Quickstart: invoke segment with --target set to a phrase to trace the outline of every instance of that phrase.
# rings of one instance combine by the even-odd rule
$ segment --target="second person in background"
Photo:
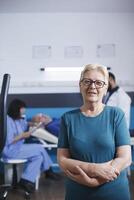
[[[117,84],[115,75],[113,73],[109,72],[109,76],[108,91],[104,99],[105,101],[103,102],[107,105],[112,106],[116,106],[120,108],[124,111],[126,119],[128,129],[129,129],[130,123],[130,115],[131,103],[131,99],[128,94],[124,91],[125,90],[117,85]]]

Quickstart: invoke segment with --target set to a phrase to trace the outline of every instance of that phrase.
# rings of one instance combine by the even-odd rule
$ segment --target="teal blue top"
[[[125,116],[122,110],[115,107],[105,106],[102,112],[98,115],[94,117],[88,117],[82,114],[82,113],[79,109],[67,112],[62,116],[60,132],[58,144],[58,148],[65,148],[69,149],[72,158],[74,159],[92,163],[101,163],[106,162],[111,160],[115,158],[116,147],[124,145],[130,145],[130,138],[126,123]],[[125,169],[121,173],[116,180],[112,181],[113,182],[106,183],[98,187],[92,188],[79,184],[67,178],[66,187],[66,200],[82,200],[80,199],[89,200],[130,200],[128,182]]]

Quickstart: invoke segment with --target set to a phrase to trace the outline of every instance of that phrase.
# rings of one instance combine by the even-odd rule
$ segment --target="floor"
[[[64,178],[63,174],[60,174],[61,178],[62,179],[53,181],[55,180],[46,179],[44,174],[40,179],[39,184],[39,190],[35,191],[35,193],[33,194],[31,194],[31,200],[63,200],[64,198]],[[9,191],[8,197],[7,200],[25,200],[25,198],[24,191],[20,190],[14,190],[16,189]]]
[[[64,177],[65,176],[61,175],[62,177],[60,181],[59,180],[57,181],[50,180],[45,178],[45,176],[42,176],[40,180],[39,190],[35,192],[35,193],[31,195],[31,200],[64,200],[64,195],[65,191],[64,186]],[[8,196],[8,200],[24,200],[24,193],[25,192],[16,190],[18,191],[13,190],[15,191],[10,191],[9,195]],[[132,171],[131,176],[129,179],[130,184],[130,188],[132,199],[130,200],[134,200],[134,171]]]
[[[134,169],[132,172],[131,170],[131,175],[129,179],[130,187],[131,196],[131,200],[134,200]]]

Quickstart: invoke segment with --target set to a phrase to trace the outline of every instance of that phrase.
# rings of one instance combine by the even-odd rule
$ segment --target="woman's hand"
[[[16,136],[13,141],[12,144],[13,144],[23,139],[25,139],[31,136],[31,133],[29,132],[24,132],[21,134]]]
[[[23,132],[21,135],[23,140],[24,139],[29,138],[31,135],[31,133],[29,132]]]
[[[92,173],[93,177],[98,177],[103,179],[107,181],[111,181],[117,178],[117,177],[120,173],[118,169],[112,166],[112,162],[110,161],[111,162],[107,162],[100,164],[102,163],[98,164],[94,164],[94,169]]]

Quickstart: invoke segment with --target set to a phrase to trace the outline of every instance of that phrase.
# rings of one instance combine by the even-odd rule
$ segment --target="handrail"
[[[0,103],[0,153],[2,152],[5,145],[7,132],[7,98],[9,87],[10,79],[10,75],[8,74],[4,74],[2,84],[1,90]]]

